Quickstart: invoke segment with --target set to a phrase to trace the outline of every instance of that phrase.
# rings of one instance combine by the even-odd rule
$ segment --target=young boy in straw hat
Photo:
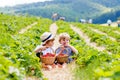
[[[59,36],[59,42],[61,45],[57,48],[55,52],[57,55],[61,53],[66,54],[68,54],[69,58],[68,57],[68,62],[70,62],[74,60],[70,57],[73,56],[74,52],[75,53],[77,54],[78,52],[74,47],[70,45],[70,38],[69,34],[65,33],[61,33]]]
[[[54,54],[54,47],[53,49],[54,41],[54,35],[49,32],[44,32],[41,36],[40,38],[42,42],[40,46],[39,44],[35,49],[34,51],[35,51],[37,56],[40,57],[40,55],[47,55],[45,54],[50,53]],[[43,62],[42,67],[45,68],[49,68],[47,69],[53,68],[51,66],[47,65],[46,66]]]

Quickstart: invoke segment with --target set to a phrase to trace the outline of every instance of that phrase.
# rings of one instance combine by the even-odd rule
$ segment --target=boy
[[[56,52],[57,55],[61,53],[66,54],[68,54],[69,57],[68,60],[70,63],[73,59],[70,57],[74,54],[72,53],[76,53],[77,55],[78,52],[74,47],[69,44],[70,40],[70,38],[69,34],[65,33],[61,33],[59,36],[59,42],[61,45],[61,46],[57,48],[55,52]]]

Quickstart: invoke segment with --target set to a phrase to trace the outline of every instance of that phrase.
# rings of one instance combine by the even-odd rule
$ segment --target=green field
[[[64,32],[66,32],[70,34],[71,38],[71,43],[79,52],[79,54],[74,56],[76,59],[76,67],[73,73],[74,73],[75,80],[120,80],[120,36],[119,31],[120,33],[120,28],[114,27],[105,27],[99,25],[91,24],[72,23],[61,21],[57,21],[56,23],[58,27],[57,35],[58,34]],[[52,23],[52,21],[48,19],[35,17],[31,16],[16,16],[10,15],[0,14],[0,62],[0,80],[22,80],[26,77],[29,76],[33,76],[39,78],[43,80],[43,75],[41,69],[41,64],[33,51],[36,46],[41,43],[40,40],[40,35],[46,31],[49,31],[49,27]],[[91,44],[93,42],[97,44],[97,46],[101,46],[105,47],[105,50],[101,51],[98,50],[88,45],[82,37],[69,26],[72,25],[76,27],[86,34],[90,39]],[[21,35],[19,32],[21,29],[26,27],[37,21],[37,24],[33,26]],[[106,34],[106,35],[98,33],[92,30],[92,29],[96,29]],[[110,36],[111,37],[112,37],[116,40],[111,40]],[[111,54],[107,53],[110,52]]]

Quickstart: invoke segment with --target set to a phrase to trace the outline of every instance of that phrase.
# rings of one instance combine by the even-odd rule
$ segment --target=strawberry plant
[[[98,46],[102,46],[106,47],[106,51],[107,50],[115,54],[116,54],[120,53],[120,46],[119,48],[120,43],[116,41],[112,41],[108,36],[101,34],[95,32],[91,30],[87,27],[87,24],[83,24],[83,25],[78,23],[74,23],[75,26],[80,28],[83,32],[89,36],[91,40],[91,42],[93,42],[97,43]],[[112,46],[111,47],[111,45],[112,45]]]
[[[114,38],[119,42],[120,40],[120,35],[114,32],[117,31],[119,32],[120,30],[119,28],[106,26],[106,27],[98,25],[90,24],[86,25],[89,27],[90,27],[94,29],[94,28],[99,30],[105,33],[109,36],[113,37]]]
[[[79,51],[79,55],[78,53],[76,61],[77,65],[75,69],[75,79],[78,80],[101,80],[103,79],[118,80],[120,79],[119,74],[120,69],[118,68],[119,66],[119,61],[120,55],[115,52],[117,54],[112,54],[110,55],[106,52],[104,51],[102,52],[95,49],[87,45],[81,37],[71,29],[69,23],[61,21],[58,21],[57,24],[59,27],[58,32],[60,33],[64,32],[68,32],[70,34],[71,38],[70,43],[71,41],[71,44]],[[117,49],[114,48],[119,44],[117,42],[115,43],[112,41],[107,37],[105,36],[104,38],[104,35],[100,35],[94,32],[90,31],[90,29],[87,29],[84,24],[82,25],[81,23],[80,26],[77,22],[77,26],[78,24],[80,29],[81,28],[91,39],[94,42],[98,43],[98,40],[100,40],[99,42],[99,45],[103,45],[107,47],[108,47],[108,42],[110,44],[108,41],[110,41],[112,43],[117,44],[113,47],[114,49],[112,50],[111,48],[110,50],[112,51]],[[62,29],[63,27],[64,25],[64,29]],[[106,41],[104,42],[104,39]],[[113,68],[114,65],[114,70]],[[72,24],[74,24],[73,22]],[[102,42],[101,40],[102,40],[103,40]],[[110,48],[110,45],[109,47]]]
[[[7,16],[7,14],[5,18],[5,16],[6,15],[0,15],[1,17],[6,19],[2,21],[5,22],[5,20],[7,24],[14,22],[15,21],[19,23],[15,25],[17,25],[21,24],[20,20],[24,21],[25,19],[29,19],[24,22],[26,25],[33,24],[31,22],[34,22],[37,20],[38,24],[33,26],[32,28],[27,31],[23,34],[19,34],[19,33],[15,31],[19,31],[19,29],[25,27],[25,25],[18,28],[11,27],[16,30],[14,31],[16,32],[8,32],[7,28],[3,27],[6,25],[4,24],[0,24],[1,27],[0,27],[2,31],[1,30],[0,38],[1,36],[0,43],[0,58],[1,56],[0,65],[0,76],[1,74],[0,80],[7,80],[5,79],[14,80],[22,80],[27,76],[35,76],[39,78],[42,78],[43,74],[41,72],[41,63],[39,62],[39,58],[37,58],[34,52],[33,53],[35,47],[40,44],[40,40],[39,36],[44,32],[49,30],[49,25],[53,22],[47,19],[37,19],[35,17],[31,18],[25,17]],[[6,18],[11,19],[11,22],[7,22]],[[30,18],[32,21],[30,22]],[[12,19],[13,18],[15,19]]]

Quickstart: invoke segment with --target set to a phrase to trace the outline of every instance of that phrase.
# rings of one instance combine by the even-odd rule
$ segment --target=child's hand
[[[65,48],[64,46],[61,46],[60,51],[56,56],[57,56],[63,52]]]
[[[64,46],[61,46],[61,51],[62,51],[66,48]]]
[[[43,47],[39,48],[39,50],[43,51],[44,50],[48,47],[44,46],[41,46]]]

